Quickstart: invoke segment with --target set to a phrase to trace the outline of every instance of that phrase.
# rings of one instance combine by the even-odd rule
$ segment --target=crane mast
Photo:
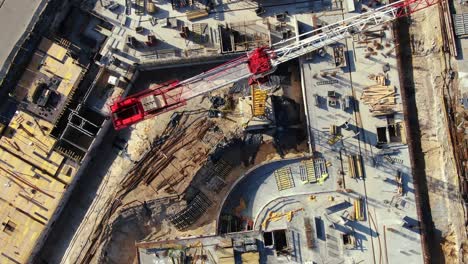
[[[110,106],[111,115],[115,129],[122,129],[143,120],[185,105],[187,100],[220,88],[243,79],[255,80],[268,75],[275,71],[278,65],[317,50],[353,35],[358,34],[370,28],[381,25],[438,3],[440,0],[400,0],[329,25],[324,26],[272,45],[271,47],[261,47],[219,66],[183,81],[172,81],[161,84],[141,92],[116,101]]]

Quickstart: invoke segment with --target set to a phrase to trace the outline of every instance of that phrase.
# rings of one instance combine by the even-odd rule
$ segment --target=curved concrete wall
[[[291,161],[298,161],[307,158],[307,156],[301,156],[303,157],[298,157],[282,159],[278,160],[269,161],[258,164],[249,169],[248,171],[238,178],[230,188],[226,195],[223,199],[221,205],[217,214],[216,229],[216,234],[219,234],[219,226],[221,214],[226,204],[226,200],[228,199],[235,188],[245,179],[249,176],[255,174],[256,171],[260,169],[264,166],[280,162]]]

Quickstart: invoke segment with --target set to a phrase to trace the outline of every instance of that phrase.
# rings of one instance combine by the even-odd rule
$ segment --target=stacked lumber
[[[209,14],[207,10],[192,10],[194,11],[190,11],[186,12],[186,15],[187,19],[191,21],[194,20],[202,18],[207,17]]]
[[[364,88],[363,92],[360,99],[365,105],[369,106],[371,112],[373,116],[379,116],[391,114],[395,112],[394,108],[395,108],[396,104],[395,95],[395,87],[379,84],[375,85]]]
[[[304,229],[306,232],[306,237],[307,247],[310,249],[314,248],[314,234],[313,236],[314,231],[311,223],[310,218],[304,218]]]

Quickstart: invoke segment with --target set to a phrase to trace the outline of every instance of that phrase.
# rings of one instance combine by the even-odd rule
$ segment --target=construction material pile
[[[378,84],[364,88],[360,99],[365,105],[369,106],[369,109],[373,116],[379,116],[393,114],[395,111],[396,102],[395,97],[395,86],[386,85],[385,77],[381,75],[376,76],[371,76],[369,77],[376,80]]]
[[[202,119],[197,121],[188,127],[180,129],[169,127],[155,143],[160,145],[153,148],[136,164],[134,168],[122,183],[122,187],[126,185],[127,189],[132,189],[140,183],[148,185],[166,168],[168,168],[173,161],[184,162],[177,158],[176,153],[183,148],[190,149],[194,146],[195,143],[200,142],[208,130],[213,124],[212,120]],[[158,183],[157,190],[167,185],[171,186],[178,183],[182,179],[167,178]],[[201,161],[206,159],[206,153],[202,152],[194,152],[190,159],[192,162],[201,163]],[[183,116],[179,122],[181,123],[185,122],[186,116]],[[180,172],[181,177],[185,174],[182,170]]]

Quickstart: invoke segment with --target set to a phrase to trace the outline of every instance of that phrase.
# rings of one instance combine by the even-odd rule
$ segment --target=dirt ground
[[[463,210],[460,201],[458,178],[448,134],[448,129],[443,110],[443,73],[446,69],[443,62],[441,28],[439,20],[438,9],[434,7],[417,13],[412,16],[413,22],[410,27],[410,35],[413,54],[413,74],[415,90],[415,98],[421,135],[421,146],[424,156],[427,184],[432,217],[436,230],[435,234],[441,245],[444,256],[433,263],[467,263],[467,240]]]

